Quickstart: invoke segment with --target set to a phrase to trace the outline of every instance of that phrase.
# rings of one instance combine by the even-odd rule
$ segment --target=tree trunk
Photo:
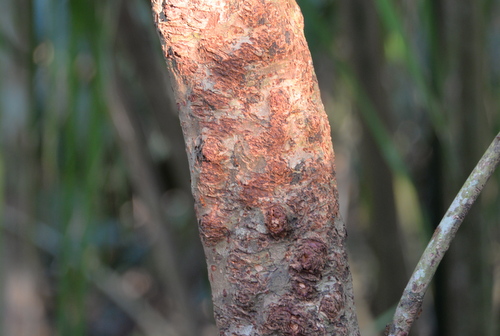
[[[200,232],[207,260],[216,320],[222,335],[359,335],[353,304],[352,284],[345,248],[346,231],[339,213],[334,168],[334,157],[327,118],[322,105],[309,51],[303,35],[303,18],[294,0],[265,1],[249,0],[172,0],[168,1],[152,0],[153,13],[168,66],[172,74],[191,172],[193,194]]]

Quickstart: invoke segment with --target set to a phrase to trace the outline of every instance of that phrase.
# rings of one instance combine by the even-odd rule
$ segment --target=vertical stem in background
[[[364,195],[362,197],[368,208],[369,227],[368,238],[378,261],[375,292],[370,298],[372,311],[376,317],[394,305],[398,300],[406,282],[407,276],[401,230],[397,220],[393,184],[393,175],[375,139],[365,118],[361,118],[363,127],[362,162],[370,162],[370,166],[364,164],[361,174]],[[383,45],[379,20],[374,3],[370,1],[356,0],[346,1],[348,9],[349,37],[352,48],[350,57],[359,83],[372,103],[380,120],[390,129],[391,123],[391,108],[387,94],[383,87]],[[363,107],[358,106],[358,110]]]
[[[429,48],[430,88],[438,101],[442,102],[444,97],[446,75],[450,66],[449,62],[449,41],[446,28],[449,14],[445,5],[447,0],[426,0],[424,4],[424,20],[427,24],[427,32]],[[434,128],[431,135],[427,141],[432,151],[421,180],[426,182],[418,184],[421,197],[428,214],[430,223],[434,226],[439,222],[446,208],[443,197],[445,187],[443,182],[446,176],[450,172],[445,172],[443,168],[445,160],[445,146],[441,142],[438,130]],[[434,282],[433,301],[436,318],[436,324],[435,328],[438,335],[445,335],[443,321],[445,320],[446,312],[444,299],[446,288],[445,274],[446,266],[444,262],[441,267],[437,270]]]
[[[455,18],[453,35],[456,36],[454,58],[450,63],[454,65],[448,81],[457,87],[453,96],[448,96],[448,105],[455,110],[450,127],[454,132],[454,145],[458,160],[449,164],[457,167],[458,174],[446,179],[448,195],[452,195],[466,177],[481,154],[488,141],[488,136],[491,132],[486,116],[484,83],[485,83],[484,43],[485,38],[483,25],[484,17],[482,1],[473,1],[462,0],[454,2]],[[485,208],[474,207],[466,218],[463,229],[458,234],[447,259],[447,274],[446,296],[447,312],[445,323],[447,335],[462,336],[474,334],[483,335],[491,335],[488,326],[491,320],[491,243],[488,226],[484,212]]]
[[[1,53],[2,64],[0,68],[2,75],[2,83],[0,87],[2,107],[1,152],[8,160],[2,162],[2,178],[8,175],[0,191],[2,195],[2,206],[8,204],[25,213],[33,212],[36,207],[36,189],[39,182],[39,169],[36,152],[36,144],[37,136],[35,127],[34,98],[33,88],[35,75],[32,57],[35,43],[33,25],[34,19],[33,4],[32,0],[8,1],[2,4],[2,14],[0,15],[2,34],[10,42],[4,44]],[[3,294],[1,317],[3,322],[0,333],[13,336],[31,334],[47,328],[43,297],[39,290],[41,280],[38,256],[35,249],[29,242],[29,237],[13,237],[6,234],[1,244],[2,254],[1,266],[4,273],[0,283]],[[16,227],[22,227],[28,235],[33,234],[34,224],[30,218],[16,221]],[[21,292],[22,300],[18,300]],[[8,220],[2,216],[3,221]]]
[[[346,256],[344,223],[339,216],[330,128],[322,105],[310,55],[303,34],[302,16],[296,2],[287,0],[269,2],[232,0],[220,1],[152,0],[153,12],[166,60],[173,77],[190,166],[195,207],[207,259],[216,319],[221,335],[359,335],[353,304],[352,283]]]
[[[66,52],[58,54],[57,69],[65,74],[64,80],[67,90],[67,99],[63,104],[63,116],[60,120],[58,138],[59,152],[58,162],[60,184],[58,190],[61,209],[60,229],[63,234],[63,239],[57,261],[59,267],[57,276],[58,286],[56,297],[57,306],[56,327],[61,335],[71,334],[77,336],[84,336],[86,332],[84,300],[86,288],[86,280],[83,274],[84,234],[91,219],[85,211],[85,186],[79,184],[88,177],[84,168],[86,161],[86,147],[81,143],[89,139],[81,135],[82,130],[88,130],[85,124],[79,123],[87,118],[81,118],[82,106],[90,105],[84,92],[84,86],[79,75],[77,61],[80,50],[80,36],[84,36],[81,18],[77,19],[72,17],[74,2],[64,8],[64,15],[68,16],[68,21],[60,22],[61,26],[70,32],[64,40]],[[58,7],[52,3],[53,8]]]

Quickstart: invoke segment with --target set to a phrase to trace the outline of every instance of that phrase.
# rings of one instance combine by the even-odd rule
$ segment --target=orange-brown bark
[[[192,186],[201,237],[205,247],[217,323],[222,335],[358,335],[353,305],[351,279],[346,257],[344,224],[339,216],[330,128],[322,105],[309,51],[303,35],[303,22],[299,8],[293,0],[266,1],[254,0],[152,0],[154,17],[168,65],[172,73],[191,170]]]

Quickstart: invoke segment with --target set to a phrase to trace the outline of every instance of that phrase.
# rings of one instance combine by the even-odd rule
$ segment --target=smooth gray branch
[[[500,132],[493,141],[462,187],[435,231],[433,236],[417,265],[404,291],[401,299],[398,305],[392,322],[387,328],[386,334],[389,336],[404,336],[408,335],[411,326],[420,313],[422,302],[426,291],[434,275],[437,268],[468,211],[477,198],[489,178],[496,168],[500,161]]]

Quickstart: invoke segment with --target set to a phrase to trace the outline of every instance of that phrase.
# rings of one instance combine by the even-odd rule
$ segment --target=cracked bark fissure
[[[292,0],[267,1],[255,0],[152,0],[153,14],[168,67],[172,75],[190,166],[195,207],[208,265],[216,322],[222,335],[359,335],[354,309],[351,279],[345,248],[345,226],[339,215],[334,168],[334,157],[328,121],[322,105],[309,51],[303,33],[303,19],[297,4]]]

